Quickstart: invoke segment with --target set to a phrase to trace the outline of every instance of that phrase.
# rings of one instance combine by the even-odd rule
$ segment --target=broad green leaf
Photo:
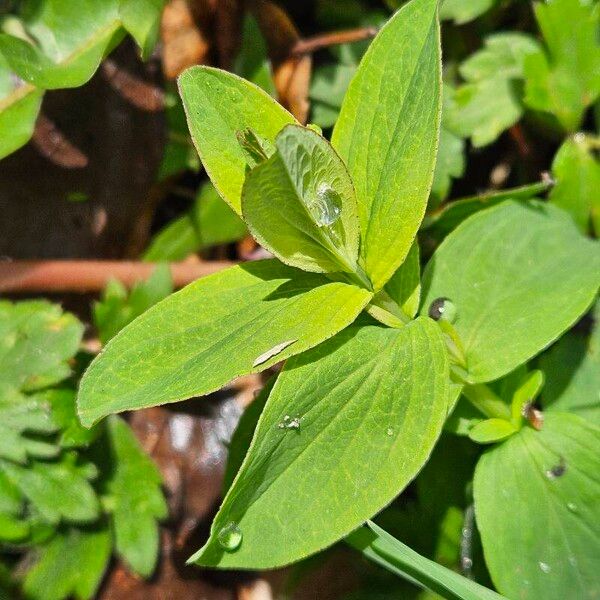
[[[61,600],[72,597],[82,600],[94,597],[109,563],[111,551],[111,541],[110,532],[105,526],[82,529],[71,528],[60,531],[41,551],[41,557],[26,574],[23,589],[28,598],[39,600]]]
[[[592,313],[592,331],[590,335],[583,333],[579,327],[567,333],[540,358],[539,366],[544,371],[546,380],[541,398],[544,409],[573,412],[579,415],[587,421],[600,426],[600,302],[596,301],[595,307]]]
[[[131,34],[136,41],[142,52],[142,57],[144,60],[148,59],[156,44],[159,32],[160,19],[165,0],[120,0],[119,13],[120,19],[124,28]]]
[[[118,334],[95,360],[82,379],[78,401],[79,414],[83,424],[89,425],[110,413],[177,401],[212,392],[239,375],[261,371],[282,360],[304,351],[330,337],[351,323],[370,299],[371,294],[355,286],[330,281],[320,275],[304,273],[273,260],[267,260],[240,265],[198,280],[154,306]]]
[[[498,418],[490,418],[477,423],[469,430],[469,438],[475,442],[482,444],[493,443],[505,439],[518,431],[513,424],[506,420]]]
[[[465,142],[463,138],[457,135],[442,125],[440,132],[439,148],[431,191],[430,207],[438,204],[449,194],[453,179],[460,178],[464,173],[466,164],[465,155]]]
[[[460,73],[466,82],[455,90],[450,107],[445,116],[450,129],[461,136],[471,136],[474,147],[484,146],[494,141],[501,133],[519,120],[523,112],[519,82],[523,77],[523,71],[526,57],[539,51],[539,46],[533,38],[524,34],[511,32],[491,35],[485,40],[485,46],[461,64]]]
[[[600,94],[600,42],[598,36],[600,17],[596,2],[588,0],[554,0],[550,2],[535,2],[535,14],[547,48],[547,54],[542,51],[531,55],[525,60],[526,90],[525,101],[531,108],[553,114],[567,131],[574,131],[580,126],[586,109],[593,104]]]
[[[448,382],[448,361],[442,338],[434,323],[427,319],[419,319],[400,329],[385,328],[369,325],[348,328],[326,343],[287,362],[274,387],[260,420],[248,454],[213,523],[210,540],[190,561],[209,566],[252,568],[269,568],[293,562],[328,546],[343,537],[391,501],[414,477],[426,461],[438,437],[445,419]]]
[[[590,217],[596,234],[600,235],[600,179],[600,162],[593,151],[600,148],[600,139],[579,133],[564,142],[553,160],[552,170],[556,183],[549,196],[549,200],[569,213],[583,232],[587,233],[590,228]]]
[[[424,274],[422,312],[426,313],[432,302],[439,298],[450,298],[457,310],[454,326],[464,348],[469,380],[474,383],[494,380],[509,372],[538,353],[556,339],[582,315],[595,297],[600,281],[600,245],[582,236],[566,213],[554,206],[535,201],[524,203],[507,201],[494,207],[477,213],[465,221],[444,240],[428,264]]]
[[[109,281],[100,300],[93,305],[93,311],[94,323],[101,341],[104,345],[122,329],[152,306],[169,295],[173,290],[173,284],[171,274],[167,264],[158,265],[151,276],[145,281],[141,281],[134,285],[130,292],[117,280]]]
[[[332,138],[332,143],[346,164],[355,185],[362,237],[361,254],[364,269],[377,290],[383,287],[404,260],[409,251],[425,210],[432,181],[439,135],[441,104],[440,47],[436,0],[413,0],[400,9],[381,30],[365,54],[347,92]]]
[[[47,0],[43,3],[27,0],[21,8],[23,17],[24,39],[8,34],[0,34],[0,51],[12,69],[20,78],[37,87],[48,89],[82,86],[93,75],[107,51],[123,36],[119,16],[119,3],[115,0],[81,0],[75,3],[58,0]]]
[[[553,184],[549,181],[542,181],[536,183],[523,185],[519,187],[496,191],[496,190],[474,196],[454,200],[431,212],[424,221],[423,226],[427,233],[440,241],[466,219],[477,212],[484,209],[489,208],[507,200],[528,200],[548,190]]]
[[[600,553],[600,523],[597,510],[600,502],[599,461],[600,429],[574,415],[546,412],[542,431],[526,427],[499,445],[488,450],[481,458],[475,471],[474,496],[477,522],[482,538],[486,561],[496,587],[510,598],[561,600],[566,598],[593,599],[600,595],[600,581],[598,577],[598,557]]]
[[[113,416],[108,420],[105,439],[97,450],[101,464],[106,463],[100,487],[112,519],[116,551],[136,574],[146,577],[150,576],[154,570],[159,550],[159,536],[158,521],[167,517],[167,506],[161,490],[161,475],[152,461],[145,453],[128,425],[120,417]]]
[[[408,317],[413,318],[419,310],[421,288],[420,281],[421,277],[420,270],[420,255],[418,243],[415,240],[404,262],[388,282],[384,289],[389,295],[398,305]]]
[[[390,535],[370,520],[365,526],[352,533],[346,540],[353,547],[360,551],[366,557],[394,573],[421,587],[429,590],[448,600],[504,600],[502,596],[459,574],[419,554]]]
[[[173,221],[155,235],[144,255],[144,259],[148,261],[155,261],[166,260],[175,261],[182,260],[193,253],[216,245],[229,243],[243,238],[247,231],[245,224],[238,216],[221,198],[211,183],[208,182],[201,186],[193,206],[187,214]]]
[[[288,124],[275,139],[276,151],[269,159],[259,164],[247,174],[242,193],[242,215],[250,230],[259,243],[289,265],[315,272],[354,272],[357,268],[359,229],[356,201],[352,182],[342,161],[324,138],[310,129]]]
[[[205,66],[197,66],[187,70],[179,77],[179,87],[187,117],[189,129],[203,164],[217,190],[237,213],[241,214],[241,193],[246,171],[246,157],[238,141],[237,133],[250,128],[262,137],[272,141],[284,126],[295,122],[294,117],[260,88],[230,73]]]
[[[496,2],[496,0],[442,0],[440,8],[440,19],[445,20],[452,20],[457,24],[464,24],[480,16],[489,10]]]
[[[12,483],[35,507],[47,522],[55,524],[62,520],[80,523],[89,523],[99,516],[99,502],[88,480],[97,474],[91,464],[76,464],[76,455],[66,454],[58,461],[47,462],[35,460],[23,466],[0,460],[0,469]]]

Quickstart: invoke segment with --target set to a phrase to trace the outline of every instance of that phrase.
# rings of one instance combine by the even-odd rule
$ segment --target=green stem
[[[476,384],[474,385],[465,385],[462,391],[463,395],[482,413],[489,418],[499,418],[511,421],[511,408],[500,398],[485,384]]]

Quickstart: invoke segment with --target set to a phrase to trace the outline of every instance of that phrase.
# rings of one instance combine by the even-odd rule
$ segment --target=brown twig
[[[0,293],[81,293],[101,291],[110,279],[117,279],[129,288],[138,281],[147,279],[156,268],[156,264],[152,263],[129,261],[65,260],[14,260],[0,263]],[[227,261],[187,262],[171,263],[170,267],[175,287],[181,287],[197,279],[219,271],[234,264]]]
[[[291,54],[296,55],[301,55],[311,53],[330,46],[361,41],[373,38],[378,34],[378,27],[364,27],[355,29],[322,34],[309,38],[298,40],[291,50]]]

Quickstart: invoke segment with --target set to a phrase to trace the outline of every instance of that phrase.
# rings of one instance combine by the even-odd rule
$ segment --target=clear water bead
[[[322,183],[317,187],[316,194],[316,199],[312,204],[313,214],[319,226],[324,227],[330,227],[338,220],[341,214],[341,199],[338,193],[327,183]]]
[[[243,536],[242,532],[236,522],[230,522],[219,531],[217,536],[219,543],[226,551],[231,552],[235,551],[241,544]]]
[[[456,305],[450,300],[448,298],[442,297],[434,300],[431,304],[429,308],[428,314],[430,318],[437,321],[442,319],[451,323],[455,320],[457,311]]]

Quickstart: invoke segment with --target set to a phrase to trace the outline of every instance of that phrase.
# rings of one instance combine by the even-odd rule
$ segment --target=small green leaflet
[[[436,0],[413,0],[401,8],[381,30],[365,54],[347,92],[332,137],[332,144],[346,163],[356,190],[361,230],[361,255],[364,268],[376,291],[382,288],[404,260],[409,251],[425,211],[433,176],[440,124],[441,102],[441,72],[439,29]]]
[[[445,20],[452,20],[458,25],[466,23],[480,16],[489,10],[496,2],[496,0],[442,0],[440,8],[440,19]]]
[[[600,41],[598,37],[600,14],[597,3],[589,0],[554,0],[550,2],[538,2],[534,4],[536,17],[547,48],[547,52],[540,51],[529,56],[525,62],[526,88],[525,102],[531,108],[553,114],[566,131],[575,131],[580,126],[586,109],[593,104],[600,94]]]
[[[392,277],[387,283],[384,289],[394,301],[408,317],[413,318],[417,314],[420,301],[421,286],[420,281],[420,256],[418,242],[415,240],[404,262]]]
[[[567,333],[540,358],[540,368],[544,371],[546,379],[541,398],[543,407],[548,410],[575,412],[588,422],[600,425],[600,302],[597,301],[589,317],[584,317],[583,326],[587,323],[591,323],[592,330],[589,335],[577,328]]]
[[[319,272],[356,271],[359,242],[359,228],[356,201],[352,182],[342,161],[324,138],[312,130],[294,125],[288,125],[280,132],[275,141],[276,151],[269,159],[262,162],[247,174],[242,193],[242,214],[251,232],[257,240],[285,263],[308,271]]]
[[[523,71],[526,57],[539,51],[539,46],[533,38],[524,34],[511,32],[494,34],[488,37],[483,48],[468,58],[460,67],[460,73],[466,82],[455,90],[445,115],[449,129],[464,137],[471,136],[474,147],[484,146],[494,141],[501,133],[519,120],[523,112],[519,82],[523,77]]]
[[[63,600],[64,598],[75,597],[82,600],[94,597],[109,562],[111,551],[111,543],[110,532],[107,527],[101,525],[84,529],[64,528],[47,544],[42,549],[40,558],[27,573],[24,583],[24,591],[27,597],[39,600]]]
[[[167,516],[167,506],[161,490],[161,478],[157,468],[140,446],[129,426],[119,417],[113,416],[107,422],[106,437],[99,440],[97,450],[99,463],[104,463],[103,477],[100,483],[100,489],[112,520],[116,551],[134,572],[145,577],[150,576],[154,570],[159,550],[159,533],[157,521]],[[106,452],[107,445],[111,451]]]
[[[89,367],[81,382],[78,400],[79,415],[83,423],[88,426],[109,413],[178,401],[214,391],[239,375],[261,371],[278,362],[318,344],[352,323],[371,297],[370,293],[355,286],[328,280],[322,275],[305,273],[281,264],[274,259],[240,265],[198,280],[154,306],[119,333]],[[260,363],[256,360],[284,342],[288,344],[281,352]]]
[[[163,264],[158,266],[151,276],[145,281],[141,281],[134,285],[130,292],[117,280],[112,280],[107,284],[100,301],[93,304],[93,312],[94,322],[101,342],[105,344],[124,327],[152,306],[169,295],[174,290],[170,270],[168,265]]]
[[[565,212],[553,206],[536,201],[522,202],[506,201],[492,208],[481,211],[467,219],[449,235],[439,247],[425,269],[421,312],[426,314],[431,303],[438,298],[450,298],[458,311],[453,325],[465,350],[469,380],[473,383],[490,381],[499,378],[534,356],[556,339],[584,313],[596,295],[600,281],[600,244],[583,237]]]
[[[448,361],[441,333],[431,320],[421,318],[399,329],[385,328],[374,325],[355,326],[348,328],[330,340],[287,362],[268,399],[246,458],[213,523],[210,540],[191,560],[207,566],[253,568],[270,568],[299,560],[334,543],[389,503],[414,477],[426,461],[439,435],[445,418],[448,386]]]
[[[241,214],[241,192],[246,173],[246,156],[238,141],[237,132],[250,128],[266,140],[273,141],[278,132],[287,124],[295,123],[295,118],[259,87],[231,73],[208,67],[198,66],[187,70],[179,77],[179,87],[192,137],[203,164],[215,187],[220,194],[237,213]]]
[[[481,458],[476,468],[474,482],[474,497],[477,522],[482,538],[486,561],[496,587],[510,598],[561,600],[566,598],[595,599],[600,593],[600,581],[598,577],[598,557],[600,553],[600,522],[598,518],[598,508],[600,501],[600,484],[597,478],[599,470],[600,429],[577,416],[564,413],[546,412],[542,429],[537,431],[527,426],[504,442],[488,450]]]
[[[600,161],[594,152],[600,149],[600,139],[580,133],[578,133],[565,141],[555,156],[552,166],[552,173],[557,182],[549,196],[549,201],[570,213],[582,232],[587,233],[591,226],[597,236],[600,235],[600,177]]]

